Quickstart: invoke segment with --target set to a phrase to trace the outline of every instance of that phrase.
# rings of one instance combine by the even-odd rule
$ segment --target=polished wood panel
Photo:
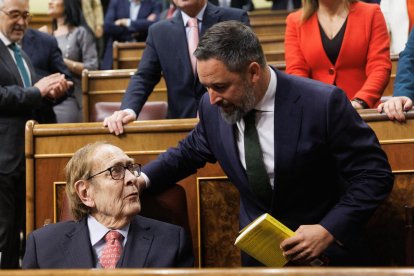
[[[124,69],[120,70],[102,70],[92,71],[84,70],[82,74],[83,111],[83,117],[86,122],[91,121],[92,110],[95,110],[95,104],[99,102],[121,102],[129,83],[131,77],[136,71],[132,69]],[[155,87],[148,99],[148,101],[167,101],[167,90],[164,78],[162,76],[160,82]]]
[[[146,42],[123,42],[113,41],[113,69],[134,69],[138,68],[140,59],[141,59],[144,50],[146,46]]]
[[[29,23],[29,26],[34,29],[39,29],[40,27],[47,26],[50,31],[52,28],[52,18],[47,14],[33,14],[31,19]]]

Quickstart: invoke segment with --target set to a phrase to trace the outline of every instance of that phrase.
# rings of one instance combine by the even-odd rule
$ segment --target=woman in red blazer
[[[378,105],[383,92],[389,80],[391,65],[389,46],[389,38],[385,21],[382,13],[378,5],[365,3],[352,0],[304,0],[302,9],[287,16],[287,25],[285,37],[285,47],[286,69],[287,73],[307,77],[337,86],[344,90],[355,108],[372,108]]]

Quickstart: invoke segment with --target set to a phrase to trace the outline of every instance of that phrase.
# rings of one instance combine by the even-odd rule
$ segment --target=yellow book
[[[284,257],[280,248],[280,243],[287,238],[292,237],[295,233],[283,224],[270,215],[266,213],[256,219],[240,231],[239,236],[236,238],[235,245],[248,254],[268,267],[283,267],[287,262],[286,258]]]

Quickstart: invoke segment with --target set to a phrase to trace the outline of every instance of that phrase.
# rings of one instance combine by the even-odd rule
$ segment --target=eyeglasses
[[[106,169],[87,178],[87,180],[89,180],[94,177],[107,171],[109,171],[111,176],[113,180],[121,180],[125,178],[125,174],[126,170],[128,170],[133,174],[137,176],[140,176],[141,172],[141,164],[129,164],[125,166],[121,165],[116,165]]]
[[[27,20],[31,18],[32,16],[29,12],[25,11],[26,12],[22,12],[15,10],[13,10],[9,12],[2,10],[0,10],[1,11],[5,14],[12,20],[16,20],[16,22],[19,18],[23,18],[23,20]]]

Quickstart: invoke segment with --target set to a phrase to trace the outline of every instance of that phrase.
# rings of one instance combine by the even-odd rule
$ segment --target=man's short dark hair
[[[231,72],[243,73],[251,62],[257,62],[263,69],[266,65],[266,60],[260,43],[257,37],[251,28],[237,21],[225,21],[216,24],[207,30],[200,40],[197,48],[194,53],[195,57],[199,60],[217,59],[224,63]]]

